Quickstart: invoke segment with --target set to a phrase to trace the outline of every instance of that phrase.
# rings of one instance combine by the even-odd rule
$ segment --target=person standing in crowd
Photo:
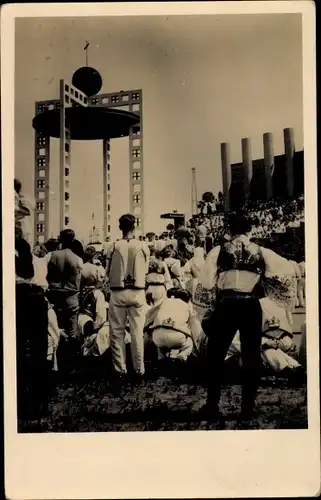
[[[47,260],[45,259],[46,251],[44,247],[36,247],[33,251],[32,255],[33,257],[34,276],[32,282],[37,285],[40,286],[46,290],[48,287],[48,283],[46,278],[47,276]]]
[[[293,310],[298,307],[299,307],[298,290],[298,286],[299,282],[301,279],[301,272],[300,267],[296,261],[292,260],[290,260],[293,270],[293,275],[295,287],[295,293],[293,306]]]
[[[48,305],[43,288],[33,283],[34,273],[30,243],[19,237],[15,242],[16,299],[16,351],[17,373],[17,398],[18,420],[28,419],[36,424],[39,419],[47,413],[50,382],[50,374],[51,368],[47,362],[48,340]]]
[[[55,238],[51,238],[47,240],[48,241],[44,244],[45,250],[46,248],[46,253],[43,258],[46,262],[47,265],[50,260],[51,254],[51,253],[59,248],[59,240]]]
[[[99,278],[99,281],[103,281],[105,277],[105,268],[104,268],[100,258],[96,254],[92,262],[96,266]]]
[[[301,259],[301,262],[297,265],[299,265],[301,277],[299,279],[297,285],[297,293],[298,303],[299,307],[305,307],[305,263],[303,259]]]
[[[195,235],[196,238],[195,245],[197,247],[205,248],[206,237],[208,233],[208,230],[205,224],[205,220],[204,218],[200,218],[199,223],[196,228]]]
[[[75,232],[70,229],[66,229],[60,232],[59,240],[61,245],[61,249],[52,252],[48,266],[47,280],[49,285],[49,289],[48,294],[50,302],[54,307],[57,315],[59,327],[63,329],[67,336],[69,346],[75,355],[78,351],[78,333],[77,318],[79,307],[78,298],[80,287],[82,264],[81,258],[75,254],[72,250],[75,246]]]
[[[141,380],[145,372],[144,361],[144,337],[143,333],[147,306],[145,294],[146,276],[148,272],[149,250],[145,242],[134,239],[135,217],[130,214],[125,214],[119,218],[119,228],[122,233],[122,239],[114,243],[108,252],[106,262],[106,275],[109,281],[110,294],[109,311],[111,350],[114,371],[119,382],[123,380],[127,372],[125,343],[126,327],[128,321],[130,333],[132,361],[137,381]]]
[[[15,233],[17,237],[20,237],[27,241],[31,246],[32,236],[31,217],[33,213],[35,207],[35,203],[21,191],[22,187],[21,183],[18,179],[14,179],[15,210]]]
[[[84,252],[83,259],[82,274],[82,278],[86,279],[90,276],[94,276],[98,279],[98,271],[97,267],[94,263],[93,265],[93,260],[96,254],[96,250],[94,246],[90,245],[89,245],[85,247]]]
[[[190,242],[192,235],[191,231],[187,228],[184,221],[183,220],[178,223],[178,226],[175,232],[175,237],[177,241],[177,250],[182,252],[185,248]]]
[[[262,277],[269,279],[276,285],[285,286],[287,279],[291,274],[291,266],[288,261],[269,250],[250,242],[251,223],[244,215],[235,215],[230,218],[229,225],[231,239],[222,245],[214,248],[207,257],[202,274],[202,285],[209,290],[216,290],[215,308],[203,318],[202,324],[204,332],[208,338],[207,365],[208,381],[207,402],[203,410],[206,416],[211,419],[222,421],[222,416],[219,411],[219,406],[225,357],[235,333],[239,330],[240,334],[242,358],[242,398],[240,419],[242,423],[253,418],[261,364],[262,310],[259,300],[258,287]]]
[[[158,240],[155,241],[155,246],[156,250],[161,252],[164,248],[165,248],[166,244],[163,233],[161,234],[158,239]]]
[[[78,263],[81,269],[83,268],[83,265],[84,251],[82,243],[79,240],[75,239],[74,239],[71,244],[70,250],[78,257]]]

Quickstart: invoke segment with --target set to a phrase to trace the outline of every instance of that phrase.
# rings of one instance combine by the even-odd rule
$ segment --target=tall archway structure
[[[35,102],[35,116],[32,123],[35,130],[35,158],[34,169],[36,205],[34,227],[34,241],[42,243],[48,239],[50,234],[50,137],[60,139],[59,171],[59,230],[68,228],[72,220],[72,200],[70,194],[70,177],[72,145],[73,140],[102,140],[103,198],[103,229],[104,241],[112,232],[111,223],[112,199],[110,143],[113,138],[129,137],[129,165],[130,189],[129,210],[136,216],[136,226],[140,232],[144,231],[143,136],[143,118],[142,111],[143,97],[141,89],[125,90],[110,93],[98,94],[103,83],[99,74],[95,69],[86,66],[77,70],[73,76],[72,83],[62,79],[59,88],[59,99]]]

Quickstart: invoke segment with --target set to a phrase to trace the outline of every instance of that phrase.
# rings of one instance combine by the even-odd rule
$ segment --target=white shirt
[[[34,284],[40,286],[45,289],[49,288],[48,287],[47,276],[47,263],[45,259],[44,258],[40,258],[34,255],[32,256],[33,262],[34,272],[34,276],[30,282]]]
[[[171,298],[166,298],[160,305],[153,322],[151,327],[154,329],[161,327],[167,328],[179,331],[187,335],[191,335],[190,327],[189,322],[192,312],[192,305],[188,304],[183,301],[179,299]]]

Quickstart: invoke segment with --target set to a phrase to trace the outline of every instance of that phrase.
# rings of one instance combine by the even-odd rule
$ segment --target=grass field
[[[75,374],[68,380],[58,382],[50,402],[49,416],[41,421],[36,427],[27,422],[19,422],[19,432],[95,432],[118,431],[167,431],[216,429],[215,424],[210,424],[198,418],[198,411],[205,402],[206,391],[202,383],[189,373],[181,374],[169,373],[165,376],[145,380],[141,386],[133,386],[129,383],[125,385],[119,395],[113,395],[109,372],[99,366]],[[288,381],[272,376],[263,376],[257,400],[258,406],[257,418],[249,424],[249,429],[290,429],[307,428],[306,384],[299,387],[290,387]],[[237,381],[228,381],[222,391],[221,408],[226,418],[225,430],[237,430],[237,416],[240,408],[241,388]]]

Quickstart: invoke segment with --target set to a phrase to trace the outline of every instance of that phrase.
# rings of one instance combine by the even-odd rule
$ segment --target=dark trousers
[[[216,308],[211,317],[210,321],[207,321],[205,333],[208,337],[207,364],[207,378],[208,388],[207,401],[210,406],[217,407],[219,403],[224,373],[225,358],[229,347],[237,331],[241,332],[240,333],[242,366],[242,410],[251,410],[253,407],[258,387],[261,365],[261,345],[262,313],[261,306],[257,298],[239,295],[229,297],[219,296]]]
[[[46,413],[48,406],[49,389],[50,385],[51,366],[47,361],[48,339],[48,306],[42,289],[34,285],[24,284],[18,284],[16,287],[16,338],[17,380],[17,403],[18,419],[37,419]]]
[[[50,290],[48,297],[56,312],[59,328],[63,329],[68,337],[66,339],[61,337],[57,352],[57,360],[59,372],[65,375],[77,368],[80,357],[80,350],[81,340],[78,329],[79,296],[78,293],[70,294],[63,292],[54,290]]]

